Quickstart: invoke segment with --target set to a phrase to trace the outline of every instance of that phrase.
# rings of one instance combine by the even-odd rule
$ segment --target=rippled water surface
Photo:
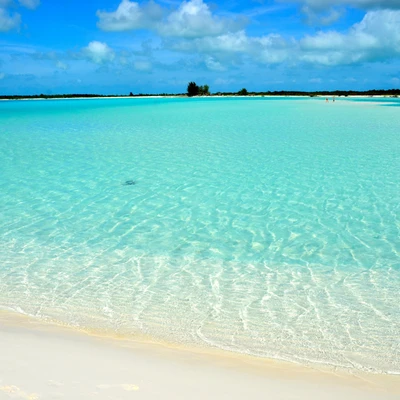
[[[81,327],[134,335],[142,333],[167,341],[216,347],[233,351],[305,363],[317,363],[384,373],[400,373],[400,108],[384,104],[338,100],[334,104],[314,99],[116,99],[0,102],[0,307]]]

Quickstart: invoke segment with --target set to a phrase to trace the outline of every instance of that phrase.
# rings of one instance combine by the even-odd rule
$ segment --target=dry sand
[[[73,400],[88,399],[208,399],[293,399],[388,400],[400,399],[400,377],[388,377],[369,375],[356,377],[287,364],[228,354],[209,353],[185,350],[146,343],[137,343],[133,341],[100,337],[53,325],[41,323],[35,320],[0,311],[0,399],[69,399]]]

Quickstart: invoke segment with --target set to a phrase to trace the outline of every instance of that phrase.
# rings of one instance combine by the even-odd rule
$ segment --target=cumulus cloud
[[[20,14],[16,13],[12,13],[8,12],[5,8],[0,8],[0,32],[6,32],[13,29],[18,29],[20,25],[21,21],[21,17]]]
[[[128,0],[122,0],[115,12],[96,11],[99,19],[98,24],[99,28],[106,31],[122,31],[140,29],[148,29],[153,30],[163,36],[193,38],[208,36],[216,36],[226,32],[236,31],[242,28],[245,22],[245,18],[223,18],[213,15],[207,4],[200,0],[195,0],[183,1],[177,9],[169,13],[164,9],[153,1],[142,4]]]
[[[83,49],[83,53],[85,57],[94,62],[98,64],[108,62],[113,60],[115,56],[114,51],[105,43],[97,41],[91,41],[88,46]]]
[[[214,37],[208,37],[182,41],[173,45],[174,50],[191,52],[196,51],[226,60],[231,60],[238,56],[248,56],[261,63],[268,64],[274,64],[282,62],[293,56],[293,52],[294,42],[288,41],[279,35],[273,34],[257,37],[249,37],[244,30],[237,32],[229,33]]]
[[[116,11],[112,12],[99,11],[95,14],[99,17],[98,27],[103,30],[108,31],[122,31],[147,28],[150,29],[154,27],[156,23],[162,19],[163,15],[163,11],[161,7],[154,2],[150,1],[141,5],[139,3],[128,0],[122,0]]]
[[[302,52],[300,58],[305,61],[327,65],[350,64],[367,61],[381,61],[400,56],[400,11],[388,10],[369,11],[360,23],[356,24],[345,34],[339,33],[334,31],[326,32],[321,32],[314,36],[307,36],[300,41],[300,48]]]
[[[20,4],[21,5],[25,7],[30,9],[34,9],[38,7],[40,4],[40,0],[18,0]]]
[[[400,10],[376,10],[367,12],[361,22],[355,24],[346,32],[342,33],[335,31],[322,31],[314,35],[308,35],[299,40],[285,38],[277,34],[272,34],[254,37],[247,35],[245,31],[232,32],[213,37],[212,36],[192,39],[184,39],[177,42],[166,42],[172,50],[191,53],[195,52],[205,55],[205,66],[211,70],[220,70],[226,67],[226,63],[248,59],[264,64],[270,65],[288,62],[292,64],[305,63],[328,66],[358,64],[366,62],[373,62],[388,61],[396,58],[400,60]]]
[[[243,27],[244,20],[224,19],[213,15],[207,4],[206,4],[201,0],[192,0],[188,1],[184,1],[177,10],[169,14],[165,23],[158,26],[158,30],[162,35],[179,37],[194,38],[208,36],[217,36],[225,32],[236,31]]]
[[[198,50],[202,52],[221,53],[239,53],[246,52],[249,47],[249,38],[243,30],[242,30],[237,32],[223,34],[215,37],[211,37],[199,38],[195,40],[191,41],[184,41],[177,44],[177,49],[186,50],[192,50],[193,47]]]

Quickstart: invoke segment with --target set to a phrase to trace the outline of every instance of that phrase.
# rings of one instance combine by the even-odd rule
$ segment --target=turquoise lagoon
[[[307,364],[315,364],[380,373],[400,374],[400,108],[393,102],[358,102],[339,99],[334,103],[318,99],[257,98],[229,99],[106,99],[0,102],[0,307],[76,327],[133,336],[148,335],[160,341],[208,347]]]

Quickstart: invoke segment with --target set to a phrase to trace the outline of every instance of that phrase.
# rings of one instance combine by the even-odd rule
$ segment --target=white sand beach
[[[24,399],[28,400],[57,399],[170,399],[333,399],[393,400],[400,398],[400,377],[375,375],[355,376],[321,371],[280,362],[274,362],[231,354],[205,353],[119,339],[113,339],[91,335],[2,311],[0,315],[0,399]]]

